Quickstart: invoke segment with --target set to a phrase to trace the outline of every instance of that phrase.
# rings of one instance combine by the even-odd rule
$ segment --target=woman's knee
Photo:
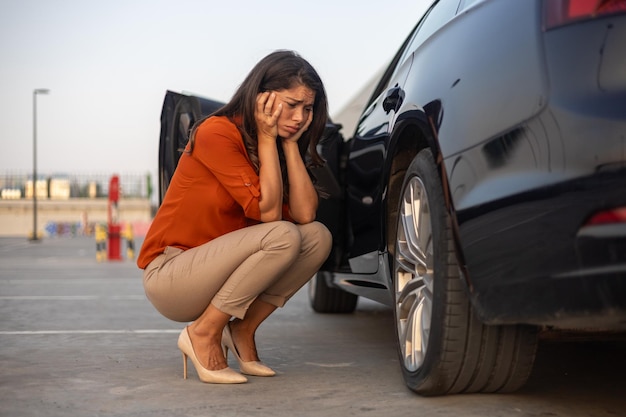
[[[317,227],[317,232],[319,235],[319,239],[323,242],[325,246],[331,247],[332,245],[332,239],[333,241],[332,235],[329,229],[323,224],[319,222],[314,222],[314,223]]]
[[[287,221],[275,221],[277,222],[267,223],[272,227],[260,244],[263,250],[277,250],[286,252],[286,254],[291,254],[296,257],[300,250],[302,242],[302,236],[296,225]]]
[[[328,228],[322,223],[316,221],[299,227],[303,238],[303,245],[310,245],[318,247],[323,252],[325,251],[329,253],[332,246],[332,235]]]

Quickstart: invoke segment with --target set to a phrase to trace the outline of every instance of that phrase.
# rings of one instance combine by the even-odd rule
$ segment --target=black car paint
[[[623,14],[547,32],[541,31],[541,1],[485,1],[459,13],[427,41],[396,70],[387,72],[362,116],[353,138],[345,142],[345,231],[342,263],[331,267],[339,272],[333,284],[356,293],[354,286],[364,284],[388,293],[392,287],[380,258],[385,255],[390,240],[386,231],[396,203],[392,169],[394,161],[409,158],[426,145],[439,157],[443,185],[448,191],[449,210],[456,228],[457,245],[472,303],[482,321],[491,324],[519,323],[598,326],[598,321],[616,327],[626,326],[626,237],[623,233],[607,238],[579,234],[584,222],[597,210],[626,206],[626,160],[624,76],[607,70],[606,60],[620,60],[617,47],[624,38]],[[598,124],[588,119],[599,117]]]

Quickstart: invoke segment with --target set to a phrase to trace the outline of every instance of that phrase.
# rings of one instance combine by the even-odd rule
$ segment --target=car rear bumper
[[[591,225],[585,224],[592,215],[606,209],[626,206],[626,167],[610,171],[606,170],[583,177],[543,187],[461,212],[458,216],[471,297],[476,310],[483,321],[494,324],[515,323],[543,324],[561,327],[597,326],[626,328],[626,223]]]
[[[552,326],[559,328],[580,329],[626,330],[626,264],[615,264],[606,267],[588,268],[581,268],[557,275],[536,277],[531,280],[515,282],[501,281],[475,292],[473,299],[477,314],[487,324],[514,324],[523,323]]]

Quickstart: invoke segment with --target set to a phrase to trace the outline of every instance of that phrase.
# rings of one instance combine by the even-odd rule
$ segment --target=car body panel
[[[617,45],[624,45],[626,22],[623,14],[571,25],[546,32],[542,31],[542,1],[476,1],[451,19],[410,54],[400,51],[392,64],[401,66],[387,71],[360,119],[354,137],[345,143],[345,214],[348,226],[345,239],[345,265],[335,265],[336,271],[343,270],[333,284],[356,294],[353,283],[363,282],[370,292],[391,292],[388,264],[380,259],[387,256],[387,226],[394,204],[390,185],[392,159],[410,151],[399,137],[409,130],[415,135],[414,147],[429,147],[441,157],[442,185],[448,189],[450,213],[455,227],[458,251],[472,303],[481,319],[488,324],[530,323],[563,326],[593,326],[604,320],[606,326],[626,328],[626,238],[623,227],[603,228],[591,232],[582,225],[597,210],[626,206],[626,87],[623,53]],[[395,94],[392,107],[385,99]],[[441,0],[452,5],[456,0]],[[391,298],[377,295],[378,300]]]
[[[581,230],[586,220],[598,210],[626,206],[626,123],[624,82],[626,74],[617,75],[602,67],[602,61],[611,60],[615,50],[606,50],[607,41],[614,34],[624,34],[626,20],[622,15],[548,31],[544,37],[550,90],[545,109],[541,114],[521,124],[508,134],[482,147],[466,151],[458,159],[471,168],[450,177],[454,188],[466,187],[474,190],[474,198],[456,206],[464,253],[472,283],[473,302],[482,318],[491,323],[527,322],[566,326],[588,326],[625,327],[624,308],[626,304],[626,236],[617,224],[610,238],[588,237]],[[602,79],[610,79],[613,89],[603,88]],[[476,177],[482,178],[483,185],[467,184]],[[515,161],[533,161],[537,164],[524,166]],[[477,196],[478,192],[492,198]],[[492,262],[505,258],[507,262]]]

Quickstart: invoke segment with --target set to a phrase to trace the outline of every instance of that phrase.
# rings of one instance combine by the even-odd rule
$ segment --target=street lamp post
[[[37,190],[36,186],[37,182],[37,121],[36,123],[37,95],[40,94],[48,94],[50,90],[48,89],[40,89],[42,88],[33,90],[33,178],[32,182],[33,212],[33,233],[31,237],[31,241],[38,241],[37,230]]]

